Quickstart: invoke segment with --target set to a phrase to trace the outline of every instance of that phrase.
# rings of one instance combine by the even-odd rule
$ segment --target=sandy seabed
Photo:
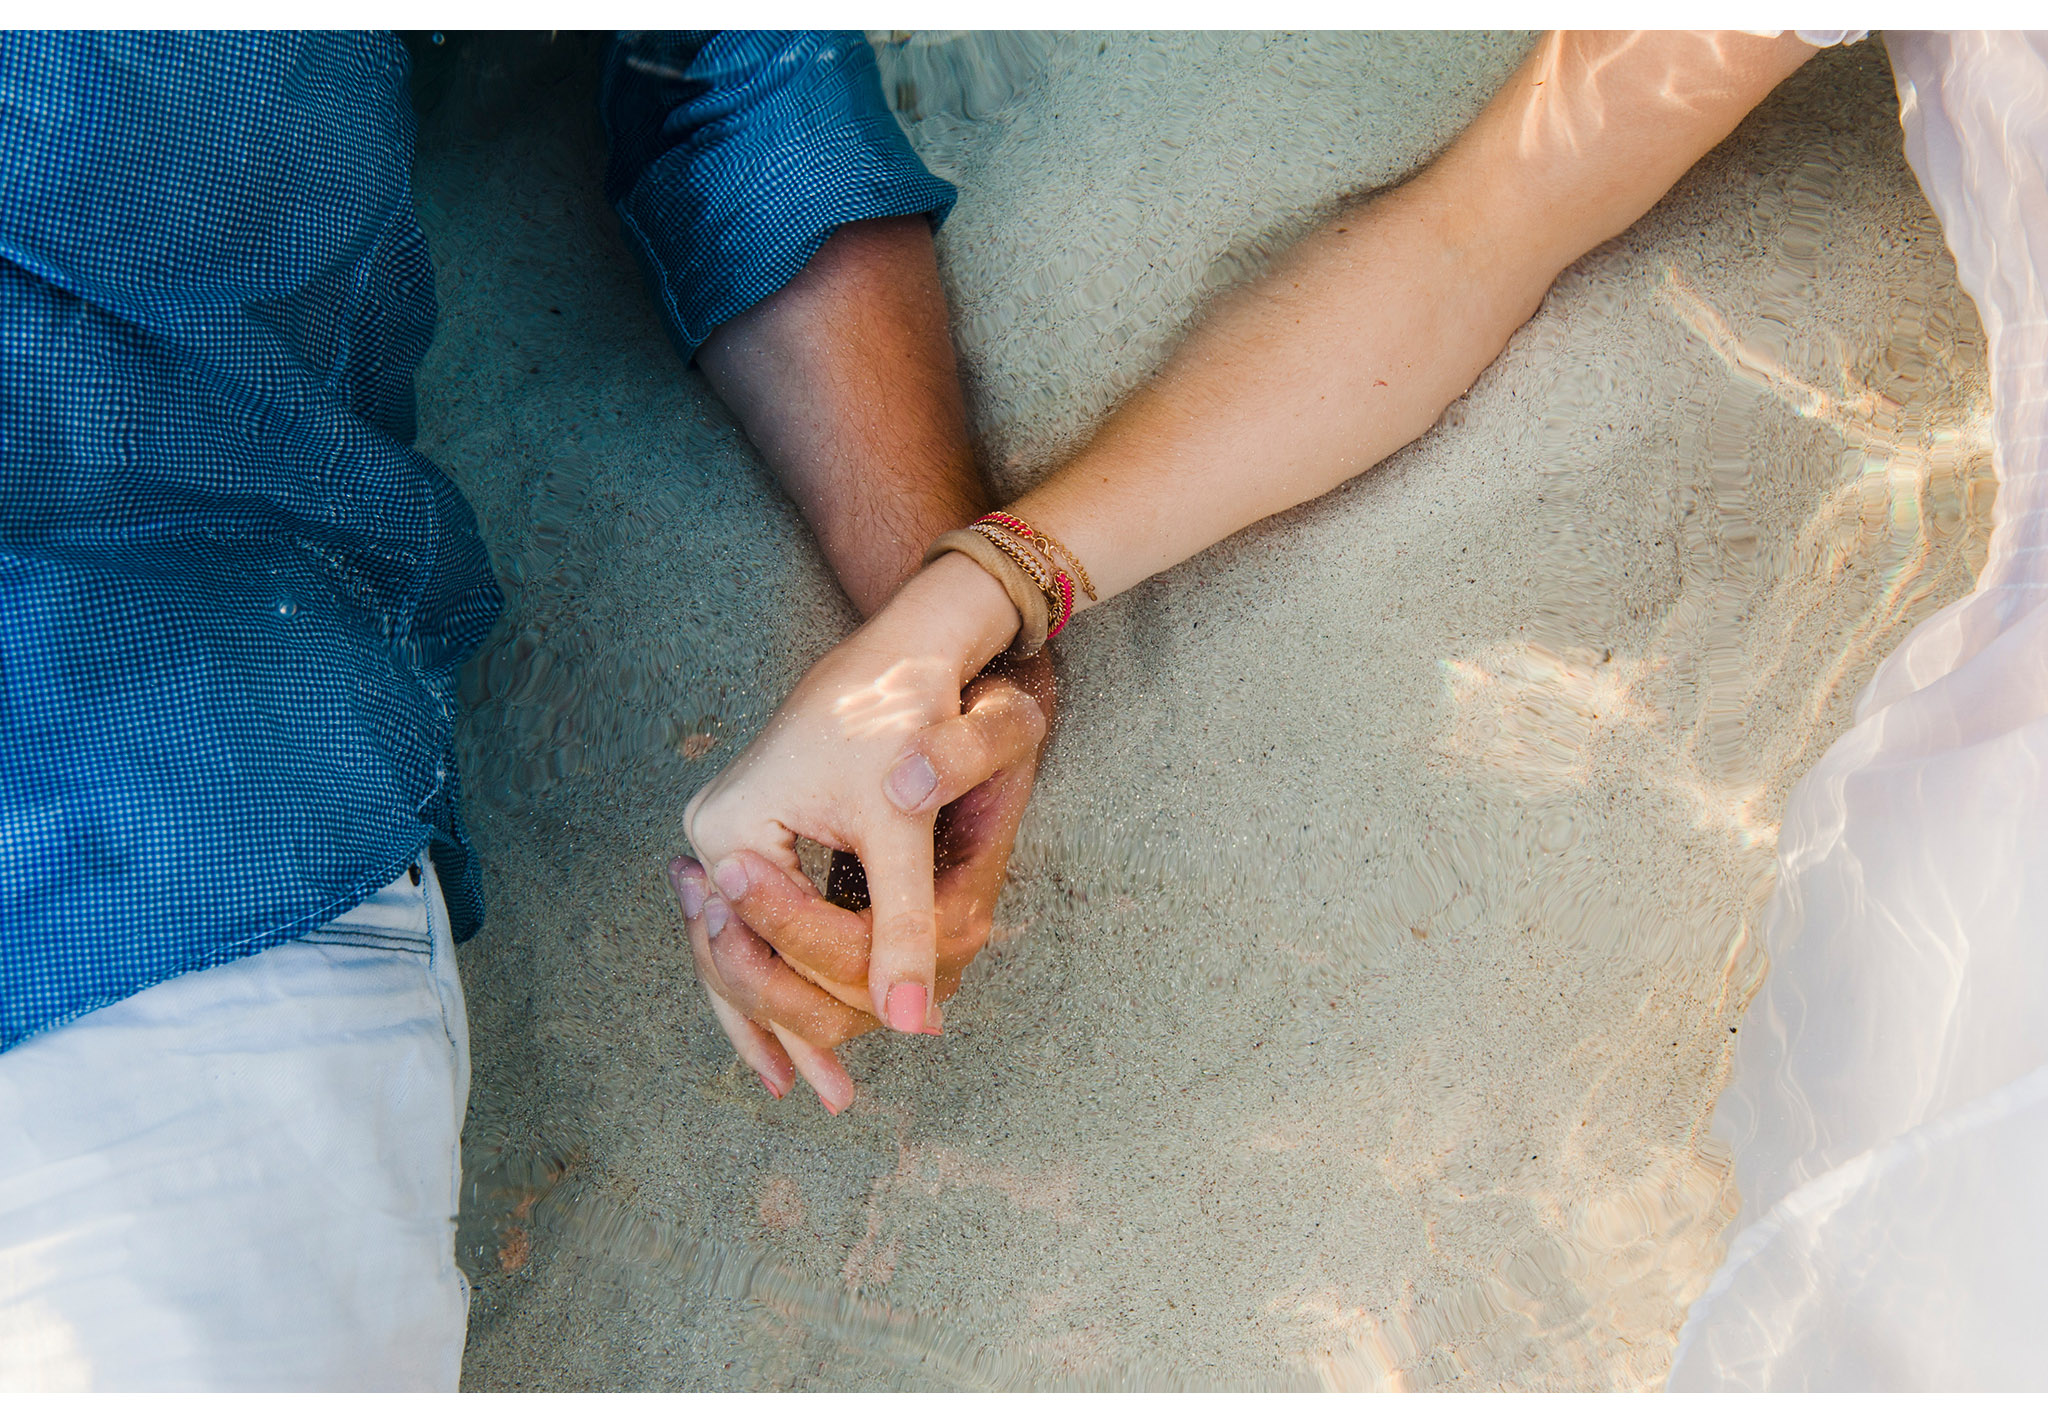
[[[1503,356],[1425,439],[1324,498],[1257,527],[1089,614],[1062,641],[1063,709],[989,947],[932,1041],[863,1040],[844,1052],[862,1095],[835,1121],[803,1090],[776,1104],[732,1057],[702,999],[662,873],[685,803],[853,620],[795,513],[699,377],[675,359],[602,199],[593,41],[568,36],[464,40],[423,63],[419,205],[438,268],[443,321],[420,380],[422,443],[474,501],[508,592],[508,614],[467,674],[463,761],[491,919],[462,955],[475,1061],[461,1255],[476,1287],[464,1384],[472,1388],[1256,1387],[1633,1389],[1658,1385],[1736,1203],[1708,1119],[1765,955],[1756,937],[1785,793],[1847,723],[1854,693],[1915,620],[1967,590],[1982,559],[1992,498],[1982,334],[1904,158],[1884,51],[1868,43],[1813,61],[1634,229],[1575,265]],[[962,193],[940,241],[977,436],[998,493],[1027,489],[1160,361],[1203,304],[1341,201],[1408,174],[1459,131],[1518,60],[1526,35],[917,36],[880,43],[885,80],[916,146]]]

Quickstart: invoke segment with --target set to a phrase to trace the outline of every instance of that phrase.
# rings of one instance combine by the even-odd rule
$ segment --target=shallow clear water
[[[935,1041],[856,1044],[846,1055],[863,1095],[838,1121],[801,1095],[775,1104],[731,1057],[698,995],[661,872],[685,801],[852,620],[796,518],[698,377],[676,363],[602,203],[590,42],[466,40],[422,71],[421,214],[437,259],[444,321],[421,380],[422,440],[475,501],[510,595],[507,616],[466,677],[465,768],[491,923],[463,952],[475,1055],[463,1261],[478,1285],[466,1379],[472,1387],[1649,1387],[1661,1382],[1682,1313],[1718,1261],[1733,1188],[1706,1124],[1763,959],[1756,936],[1784,794],[1844,725],[1855,690],[1916,619],[1966,590],[1983,557],[1991,499],[1981,334],[1902,157],[1884,54],[1873,45],[1819,57],[1633,231],[1583,260],[1441,426],[1368,477],[1242,535],[1095,612],[1064,639],[1062,713],[995,932]],[[880,42],[885,78],[920,152],[963,190],[941,242],[979,442],[998,491],[1026,488],[1162,357],[1207,296],[1250,272],[1339,198],[1400,177],[1458,131],[1521,54],[1520,36],[917,36]]]

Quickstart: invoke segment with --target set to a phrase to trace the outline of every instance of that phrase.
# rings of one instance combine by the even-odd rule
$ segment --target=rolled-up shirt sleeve
[[[872,50],[857,31],[724,31],[621,34],[606,54],[601,101],[610,149],[605,189],[686,361],[714,328],[767,298],[797,275],[839,224],[871,218],[925,214],[937,225],[951,209],[957,191],[923,167],[885,103]]]

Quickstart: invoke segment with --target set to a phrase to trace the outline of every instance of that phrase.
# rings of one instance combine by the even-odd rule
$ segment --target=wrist
[[[1012,643],[1021,627],[1020,614],[999,582],[971,560],[957,553],[946,553],[907,581],[875,620],[893,632],[899,626],[910,630],[921,651],[945,658],[965,682]]]
[[[835,510],[803,508],[835,577],[864,619],[876,616],[902,586],[921,570],[923,554],[937,535],[971,522],[986,504],[986,496],[960,488],[961,481],[945,477],[955,471],[934,472],[911,497],[900,498],[884,518],[863,505],[854,516]],[[877,481],[865,476],[856,483],[871,488]],[[967,464],[966,478],[973,481],[972,463]]]

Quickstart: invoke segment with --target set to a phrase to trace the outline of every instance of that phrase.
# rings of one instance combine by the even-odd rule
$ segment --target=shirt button
[[[409,878],[411,883],[416,886],[421,883],[421,872],[418,864],[415,863],[409,866],[408,871]]]

